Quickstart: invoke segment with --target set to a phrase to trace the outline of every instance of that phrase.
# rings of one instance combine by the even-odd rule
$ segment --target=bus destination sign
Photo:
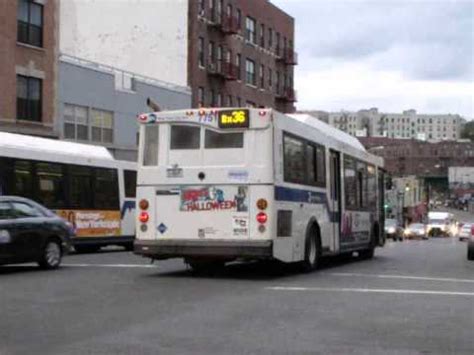
[[[249,128],[249,110],[224,110],[218,112],[218,128]]]

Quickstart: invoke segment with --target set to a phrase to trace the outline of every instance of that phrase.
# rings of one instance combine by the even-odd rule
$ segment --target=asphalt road
[[[195,276],[179,261],[168,261],[150,265],[146,260],[125,252],[105,252],[87,255],[73,255],[64,260],[65,266],[53,272],[41,271],[32,266],[0,267],[0,354],[239,354],[243,353],[380,354],[474,354],[474,263],[466,260],[466,245],[454,239],[434,239],[427,241],[406,241],[402,243],[389,243],[384,249],[378,249],[373,260],[327,261],[320,271],[309,274],[300,274],[290,267],[276,267],[271,264],[234,264],[211,276]]]

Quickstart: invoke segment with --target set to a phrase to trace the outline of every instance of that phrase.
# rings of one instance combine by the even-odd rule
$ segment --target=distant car
[[[428,239],[428,236],[426,232],[426,225],[421,223],[411,223],[406,229],[405,227],[404,234],[405,238],[412,239]]]
[[[5,196],[0,196],[0,265],[30,262],[37,262],[42,268],[49,269],[54,269],[60,266],[63,255],[67,254],[71,247],[71,238],[73,233],[73,229],[71,225],[51,211],[31,200],[19,197]]]
[[[399,225],[397,220],[395,219],[386,219],[385,221],[385,225],[384,229],[387,240],[389,237],[395,241],[400,240],[398,241],[403,241],[403,228]]]
[[[464,223],[460,229],[458,236],[459,237],[459,241],[466,241],[470,239],[471,235],[471,229],[472,229],[474,225],[469,223]]]

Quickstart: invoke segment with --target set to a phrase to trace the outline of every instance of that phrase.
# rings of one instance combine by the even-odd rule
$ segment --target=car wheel
[[[42,268],[47,269],[55,269],[59,267],[61,263],[62,257],[62,250],[59,242],[55,240],[49,239],[43,249],[41,258],[38,263]]]
[[[467,257],[468,260],[474,260],[474,244],[473,242],[469,242],[468,246]]]
[[[313,271],[317,269],[319,265],[321,254],[319,239],[318,233],[314,229],[313,232],[308,234],[305,244],[305,257],[303,262],[301,264],[303,272],[309,272]]]

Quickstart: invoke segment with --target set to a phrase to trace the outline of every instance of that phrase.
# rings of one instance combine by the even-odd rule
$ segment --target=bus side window
[[[69,173],[69,198],[70,208],[86,209],[90,209],[93,207],[93,203],[92,176],[92,169],[88,167],[81,166],[77,166],[73,165],[68,167]]]
[[[36,200],[34,196],[33,182],[34,172],[32,161],[20,160],[19,159],[14,161],[14,176],[15,188],[14,194],[18,196],[24,197]]]
[[[135,198],[136,196],[137,173],[136,171],[130,170],[124,170],[124,174],[125,192],[125,197],[130,198]]]
[[[112,169],[98,168],[95,170],[94,203],[95,209],[104,210],[117,210],[120,208],[119,203],[119,190],[118,186],[117,169]]]
[[[64,184],[63,185],[64,178],[63,165],[52,163],[36,162],[36,175],[35,177],[37,181],[36,185],[38,194],[37,195],[37,201],[50,208],[55,208],[60,209],[65,207],[66,203]]]

